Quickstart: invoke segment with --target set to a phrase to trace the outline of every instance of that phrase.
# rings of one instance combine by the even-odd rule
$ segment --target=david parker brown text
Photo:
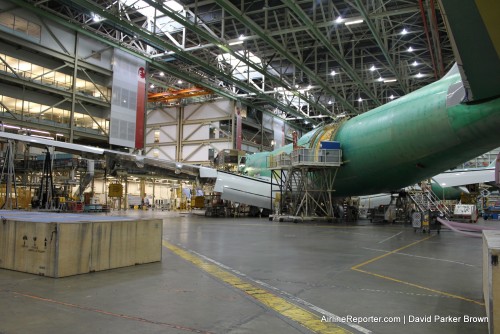
[[[467,315],[457,316],[429,315],[419,316],[415,315],[393,316],[389,317],[377,316],[367,316],[367,317],[347,315],[348,316],[330,316],[329,317],[322,315],[321,322],[351,323],[401,323],[405,324],[414,323],[488,323],[488,317],[472,316]]]

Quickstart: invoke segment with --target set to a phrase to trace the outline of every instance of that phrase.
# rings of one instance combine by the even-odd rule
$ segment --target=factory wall
[[[146,152],[148,156],[164,159],[196,163],[209,164],[213,158],[220,150],[233,148],[233,140],[231,124],[234,111],[234,102],[229,100],[218,100],[208,102],[191,104],[186,106],[151,106],[147,114],[146,137]]]
[[[0,29],[8,33],[40,45],[50,50],[75,57],[75,43],[77,46],[76,50],[80,58],[84,58],[87,62],[106,69],[111,70],[111,65],[113,50],[96,40],[86,36],[78,35],[78,44],[76,41],[76,32],[73,31],[58,24],[45,19],[43,20],[36,15],[26,10],[19,8],[11,9],[13,4],[7,1],[0,0],[0,10],[2,13],[0,16]],[[10,18],[15,18],[15,21],[20,21],[14,26],[9,26]],[[90,57],[94,52],[99,52],[99,57]]]
[[[14,128],[26,127],[41,128],[49,132],[48,137],[56,138],[56,134],[70,142],[75,136],[85,142],[85,137],[100,140],[105,144],[108,140],[110,107],[113,49],[95,39],[79,34],[56,23],[38,16],[21,8],[16,8],[8,1],[0,0],[0,66],[0,120]],[[77,72],[74,68],[76,63]]]

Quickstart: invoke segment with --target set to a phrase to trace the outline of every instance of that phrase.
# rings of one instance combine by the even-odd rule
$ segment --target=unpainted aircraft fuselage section
[[[332,132],[332,136],[322,140],[333,140],[341,142],[344,164],[339,168],[334,185],[336,196],[366,195],[396,190],[443,172],[479,155],[500,146],[500,98],[496,98],[472,103],[460,102],[466,99],[459,72],[455,68],[442,79],[407,95],[351,119],[339,125],[339,130]],[[271,172],[266,165],[266,160],[269,155],[276,155],[283,152],[290,153],[293,148],[291,144],[272,152],[265,152],[247,156],[244,172],[251,176],[270,176]],[[315,138],[325,138],[318,134],[326,131],[327,125],[318,128],[305,135],[298,141],[298,145],[314,149],[319,143]]]

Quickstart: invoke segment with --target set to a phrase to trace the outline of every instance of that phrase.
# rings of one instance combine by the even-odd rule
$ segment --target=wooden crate
[[[500,231],[488,230],[483,232],[483,290],[486,312],[488,318],[489,334],[500,333]]]
[[[161,219],[146,219],[137,221],[130,220],[116,221],[56,222],[28,222],[12,220],[5,220],[0,223],[0,268],[9,269],[52,277],[62,277],[144,263],[161,261],[162,223]]]

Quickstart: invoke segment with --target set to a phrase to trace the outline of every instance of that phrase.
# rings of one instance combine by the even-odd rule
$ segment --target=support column
[[[75,39],[74,58],[74,62],[73,66],[74,66],[72,82],[72,92],[71,105],[69,125],[69,142],[72,143],[74,139],[74,118],[76,103],[76,83],[78,67],[78,36],[79,36],[78,32],[75,32]]]
[[[125,190],[123,195],[124,199],[124,210],[127,210],[128,208],[128,196],[127,198],[128,190],[128,178],[129,177],[125,176]]]
[[[179,109],[177,123],[177,136],[176,155],[175,160],[178,161],[182,161],[182,144],[183,134],[184,114],[184,107],[180,105]]]

